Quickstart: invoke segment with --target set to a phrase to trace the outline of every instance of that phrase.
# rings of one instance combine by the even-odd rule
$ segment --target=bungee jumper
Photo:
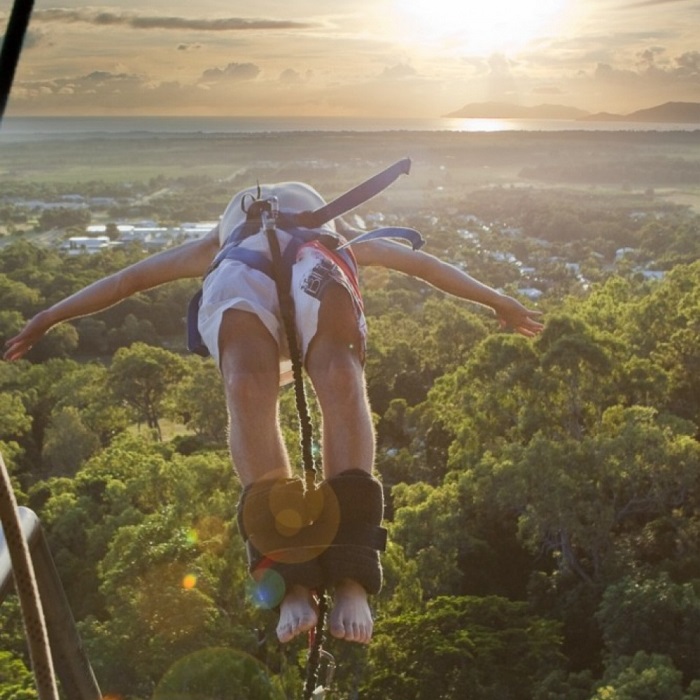
[[[34,316],[17,335],[6,342],[5,360],[18,360],[56,324],[100,311],[138,292],[181,278],[203,278],[202,289],[190,305],[188,341],[192,350],[213,356],[221,372],[229,416],[229,449],[243,489],[238,508],[238,525],[246,546],[256,602],[279,611],[277,636],[283,644],[314,628],[319,621],[318,590],[327,590],[331,599],[328,624],[330,634],[338,639],[366,644],[371,640],[374,622],[367,597],[380,591],[382,580],[380,555],[385,543],[382,484],[374,477],[374,435],[364,376],[366,328],[357,270],[364,266],[380,266],[414,276],[451,295],[491,308],[502,325],[531,338],[542,330],[539,313],[471,277],[459,268],[418,249],[422,239],[413,229],[393,228],[364,233],[349,227],[341,216],[407,172],[409,161],[403,160],[329,204],[311,185],[298,182],[258,185],[235,194],[217,226],[201,239],[160,252],[93,283]],[[322,480],[294,475],[282,436],[278,412],[279,385],[288,379],[284,365],[290,361],[308,375],[321,411]]]
[[[314,686],[320,658],[328,589],[334,598],[328,626],[333,637],[363,644],[371,641],[373,620],[367,597],[380,591],[382,580],[380,557],[386,542],[382,485],[373,475],[374,436],[364,377],[366,329],[357,266],[383,266],[422,279],[445,292],[492,308],[502,325],[529,337],[541,332],[539,313],[481,283],[455,267],[419,250],[423,239],[413,229],[391,228],[361,233],[347,226],[341,217],[409,171],[411,162],[405,158],[328,204],[314,188],[301,182],[267,185],[235,194],[217,227],[202,238],[162,252],[97,281],[34,316],[17,335],[6,342],[5,360],[18,360],[56,324],[103,310],[134,294],[177,279],[204,276],[203,288],[190,305],[188,316],[188,347],[196,353],[213,355],[222,373],[229,416],[229,448],[243,488],[238,507],[238,526],[246,546],[256,602],[280,610],[276,636],[284,643],[307,631],[313,635],[304,698],[323,698],[326,688]],[[305,480],[293,475],[278,419],[278,386],[287,380],[280,361],[290,360],[300,418]],[[15,0],[0,55],[0,125],[4,114],[34,0]],[[311,380],[322,414],[323,480],[317,485],[303,387],[302,366]],[[33,654],[40,698],[56,698],[57,692],[45,633]],[[328,683],[335,667],[331,656]]]

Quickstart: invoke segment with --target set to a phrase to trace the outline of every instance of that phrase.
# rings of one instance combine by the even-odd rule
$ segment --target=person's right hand
[[[24,328],[15,336],[6,341],[5,346],[5,352],[3,356],[5,360],[12,361],[20,359],[38,342],[49,329],[51,325],[47,318],[46,312],[41,312],[27,322]]]

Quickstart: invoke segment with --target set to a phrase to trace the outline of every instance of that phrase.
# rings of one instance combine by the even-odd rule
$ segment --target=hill
[[[588,115],[586,111],[576,108],[562,105],[550,104],[543,104],[531,107],[509,103],[493,102],[473,103],[466,105],[454,112],[444,115],[447,118],[471,118],[494,119],[577,119]]]
[[[579,118],[582,120],[589,121],[631,121],[669,123],[700,123],[700,103],[688,102],[668,102],[654,107],[638,110],[625,115],[613,114],[605,112],[588,115]]]
[[[570,119],[584,121],[614,121],[674,123],[700,123],[700,103],[692,102],[670,102],[624,114],[601,112],[593,114],[578,108],[554,104],[543,104],[536,106],[526,106],[500,102],[484,102],[482,103],[470,103],[455,111],[442,116],[446,118],[500,119]]]

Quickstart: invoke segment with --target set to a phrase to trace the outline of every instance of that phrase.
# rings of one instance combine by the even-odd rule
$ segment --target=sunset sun
[[[455,0],[414,0],[407,2],[395,0],[397,28],[402,34],[404,41],[419,50],[430,50],[448,53],[481,54],[518,50],[539,36],[552,31],[554,23],[562,17],[571,0],[487,0],[455,2]]]

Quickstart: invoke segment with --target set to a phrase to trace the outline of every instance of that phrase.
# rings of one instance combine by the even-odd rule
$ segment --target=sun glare
[[[555,22],[561,18],[572,0],[419,0],[394,0],[396,27],[406,43],[420,50],[440,51],[444,53],[485,55],[496,52],[508,52],[517,51],[539,36],[552,31]]]

